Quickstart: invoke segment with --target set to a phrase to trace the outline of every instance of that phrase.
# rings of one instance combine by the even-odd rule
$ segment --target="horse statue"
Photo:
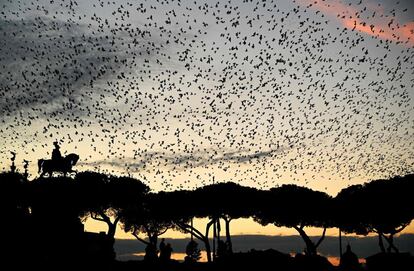
[[[66,156],[61,158],[62,159],[53,159],[49,160],[41,159],[38,160],[38,166],[39,170],[38,173],[41,173],[39,177],[43,177],[47,172],[49,177],[51,177],[53,172],[62,172],[66,177],[66,174],[71,172],[75,172],[76,171],[72,170],[72,166],[76,165],[77,161],[79,160],[79,156],[77,154],[71,153]]]

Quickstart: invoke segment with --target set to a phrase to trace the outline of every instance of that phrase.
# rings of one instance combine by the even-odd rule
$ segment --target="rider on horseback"
[[[52,160],[55,161],[60,161],[62,160],[62,156],[60,150],[60,146],[58,145],[58,141],[56,141],[53,143],[55,148],[53,149],[52,154]]]

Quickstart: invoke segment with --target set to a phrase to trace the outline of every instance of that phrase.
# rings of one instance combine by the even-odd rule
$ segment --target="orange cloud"
[[[398,18],[394,16],[385,16],[383,8],[369,3],[364,6],[358,6],[358,8],[352,5],[345,4],[339,0],[299,0],[299,3],[307,8],[315,9],[323,13],[328,16],[334,17],[346,28],[385,40],[389,40],[405,44],[409,46],[414,46],[414,22],[409,22],[405,24],[399,22]],[[366,15],[371,15],[366,19],[361,19],[363,13]]]

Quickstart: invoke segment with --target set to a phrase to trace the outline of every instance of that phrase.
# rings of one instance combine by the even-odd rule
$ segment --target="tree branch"
[[[102,218],[98,217],[97,214],[95,214],[91,213],[91,218],[98,221],[107,222]]]
[[[325,226],[321,237],[317,243],[316,244],[315,246],[317,249],[320,244],[321,244],[325,237],[326,231],[327,228]]]
[[[151,244],[150,243],[143,239],[138,236],[139,235],[134,232],[132,232],[132,235],[139,241],[147,245]]]
[[[107,223],[108,224],[112,224],[111,220],[110,219],[103,211],[100,211],[98,212],[101,217],[102,217],[103,221]]]
[[[196,228],[192,227],[189,225],[183,223],[177,222],[176,221],[176,225],[180,228],[188,233],[191,233],[191,228],[193,231],[193,235],[200,240],[202,240],[204,239],[204,235],[198,230]]]
[[[120,216],[117,216],[114,221],[113,224],[115,225],[119,222],[120,218]]]
[[[215,221],[215,219],[212,219],[211,221],[207,223],[206,228],[206,232],[205,237],[208,241],[208,237],[210,228]]]
[[[230,217],[225,216],[227,215],[223,215],[221,216],[220,216],[224,221],[228,223],[232,221],[234,219]]]
[[[167,227],[165,230],[164,229],[161,233],[155,234],[158,236],[159,236],[165,233],[168,229]]]
[[[146,232],[148,236],[150,236],[150,232],[149,228],[145,225],[143,225],[143,227]]]

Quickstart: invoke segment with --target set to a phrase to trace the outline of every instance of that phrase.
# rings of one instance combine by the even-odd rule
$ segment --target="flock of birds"
[[[346,14],[331,14],[313,8],[309,1],[206,1],[165,0],[145,1],[8,0],[0,3],[0,130],[2,141],[0,159],[3,169],[8,169],[11,151],[17,152],[17,160],[28,159],[35,177],[36,160],[50,154],[55,140],[59,140],[63,151],[80,153],[79,168],[131,174],[145,181],[155,189],[178,189],[204,185],[215,181],[231,181],[268,189],[285,181],[317,186],[323,181],[325,189],[333,182],[347,184],[355,180],[384,177],[412,172],[414,163],[413,116],[414,56],[414,29],[409,33],[413,40],[389,40],[345,27],[337,19]],[[389,29],[404,27],[396,23],[399,15],[411,12],[397,3],[388,14],[386,7],[375,14],[362,0],[350,4],[359,14],[347,14],[369,24],[377,20],[387,20]],[[314,0],[326,5],[338,2]]]

